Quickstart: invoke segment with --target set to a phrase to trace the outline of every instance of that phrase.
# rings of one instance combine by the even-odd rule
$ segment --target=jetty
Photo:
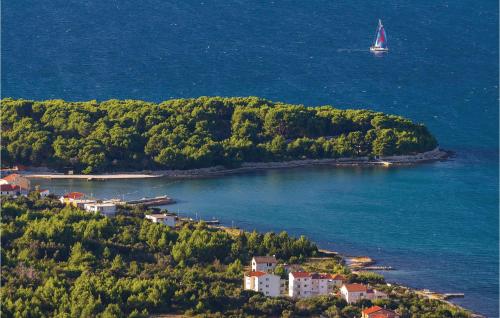
[[[395,268],[391,266],[367,266],[362,269],[366,270],[383,271],[395,270]]]
[[[141,199],[135,200],[126,201],[125,203],[132,206],[136,205],[151,206],[159,206],[171,204],[175,203],[175,200],[165,195],[161,196],[151,197],[146,197]]]

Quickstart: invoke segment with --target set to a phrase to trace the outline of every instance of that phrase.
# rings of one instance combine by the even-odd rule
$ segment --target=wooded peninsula
[[[424,125],[415,123],[403,117],[366,110],[341,110],[330,106],[310,107],[273,102],[255,97],[202,97],[194,99],[175,99],[157,103],[134,100],[119,100],[76,102],[68,102],[61,100],[37,101],[6,98],[1,100],[2,126],[2,142],[1,147],[2,163],[4,167],[16,165],[42,166],[58,170],[71,170],[87,174],[101,172],[173,169],[193,169],[217,166],[235,168],[246,162],[278,162],[307,159],[350,158],[416,154],[436,149],[437,142]]]

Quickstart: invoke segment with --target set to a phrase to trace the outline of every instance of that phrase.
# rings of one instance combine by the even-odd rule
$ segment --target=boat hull
[[[370,47],[370,51],[373,52],[388,52],[388,48],[372,47],[374,46]]]

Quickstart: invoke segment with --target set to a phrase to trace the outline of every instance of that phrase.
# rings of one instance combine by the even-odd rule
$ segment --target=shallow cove
[[[166,178],[98,181],[68,180],[33,180],[59,194],[65,191],[82,191],[100,198],[123,197],[127,199],[166,194],[175,198],[179,203],[167,207],[172,211],[204,219],[218,218],[226,225],[235,225],[248,230],[286,230],[296,235],[304,234],[318,242],[320,246],[346,254],[367,255],[375,258],[380,264],[393,266],[399,270],[384,273],[389,280],[419,288],[426,288],[442,292],[464,292],[467,296],[454,302],[478,311],[496,302],[497,282],[494,274],[498,267],[496,246],[490,243],[495,241],[498,216],[494,214],[495,206],[494,187],[488,186],[488,178],[479,171],[472,178],[468,172],[471,162],[460,155],[452,160],[405,167],[383,168],[378,167],[350,168],[315,167],[284,170],[273,170],[211,178],[187,180],[175,180]],[[474,191],[464,185],[470,183],[483,186]]]

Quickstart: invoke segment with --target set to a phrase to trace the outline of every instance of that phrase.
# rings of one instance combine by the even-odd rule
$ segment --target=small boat
[[[388,50],[387,43],[387,39],[385,30],[380,19],[379,20],[376,36],[374,43],[370,48],[370,51],[375,53],[382,52],[387,52]]]

